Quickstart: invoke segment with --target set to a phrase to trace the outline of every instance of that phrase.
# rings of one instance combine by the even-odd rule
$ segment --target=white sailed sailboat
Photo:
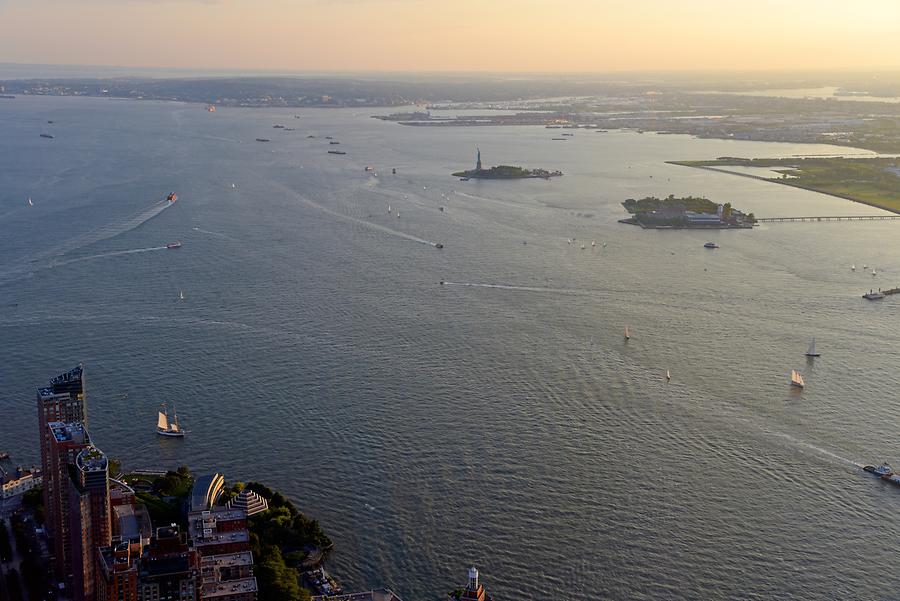
[[[666,380],[669,381],[671,380],[671,377],[670,370],[667,370],[666,373]]]
[[[815,338],[812,338],[810,344],[806,353],[806,356],[811,357],[816,357],[820,356],[816,349],[816,343]]]
[[[173,437],[184,437],[185,433],[180,427],[178,423],[177,415],[173,405],[173,412],[171,418],[168,416],[167,405],[164,401],[158,414],[157,433],[162,436]]]
[[[184,294],[182,290],[180,290],[179,295],[179,300],[184,301],[185,299],[185,298]]]
[[[795,370],[791,370],[791,385],[800,388],[804,388],[805,384],[804,380],[801,374]]]
[[[624,331],[624,337],[626,340],[630,339],[630,332],[628,327],[626,324]]]

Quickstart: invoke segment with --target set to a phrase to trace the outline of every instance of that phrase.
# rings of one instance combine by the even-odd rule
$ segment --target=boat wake
[[[204,234],[232,240],[234,239],[223,233],[206,230],[199,227],[194,227],[193,230],[200,233]]]
[[[157,251],[166,250],[166,246],[155,247],[132,249],[127,250],[115,251],[80,257],[59,261],[53,261],[46,266],[50,268],[86,261],[110,257]]]
[[[93,230],[74,238],[55,248],[51,251],[53,256],[63,256],[73,251],[120,235],[135,229],[158,215],[174,203],[167,200],[163,200],[154,203],[148,207],[122,219]]]
[[[442,285],[447,286],[455,286],[506,290],[543,293],[550,293],[572,295],[582,295],[589,296],[604,294],[606,291],[583,289],[575,289],[548,287],[530,286],[525,286],[505,284],[471,283],[441,281]]]
[[[858,468],[864,468],[863,464],[856,462],[823,448],[785,433],[781,432],[769,432],[772,434],[789,441],[794,444],[812,451],[818,454]]]
[[[115,237],[135,229],[157,216],[174,203],[167,200],[161,200],[132,214],[65,241],[58,245],[47,248],[0,272],[0,284],[7,283],[25,277],[29,277],[36,271],[67,263],[56,260],[76,251],[101,241]],[[82,257],[76,260],[86,260]]]
[[[437,247],[438,243],[433,241],[428,240],[403,232],[375,223],[341,213],[318,204],[302,196],[295,194],[295,197],[302,203],[308,206],[338,219],[358,224],[370,229],[378,231],[397,237],[433,247]]]

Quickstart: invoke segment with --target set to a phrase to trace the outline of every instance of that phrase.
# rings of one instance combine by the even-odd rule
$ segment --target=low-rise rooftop
[[[386,589],[378,589],[365,592],[328,596],[312,596],[311,601],[402,601],[393,591]]]
[[[199,536],[192,537],[195,547],[199,549],[208,546],[217,545],[227,543],[249,543],[249,535],[248,530],[241,530],[222,532],[208,532],[204,530],[200,532]]]
[[[255,576],[241,579],[221,582],[203,583],[201,590],[201,599],[213,599],[241,594],[252,594],[257,592],[257,584]]]
[[[250,551],[229,554],[213,555],[206,556],[201,559],[201,569],[206,568],[248,566],[253,565],[252,553]]]

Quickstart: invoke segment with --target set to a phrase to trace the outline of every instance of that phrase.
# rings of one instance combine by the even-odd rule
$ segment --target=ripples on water
[[[0,443],[23,461],[37,461],[33,389],[80,359],[88,365],[91,428],[100,447],[132,466],[191,464],[198,471],[218,469],[234,480],[260,479],[287,492],[339,542],[333,569],[351,589],[387,584],[409,599],[436,599],[459,583],[468,564],[477,564],[497,598],[601,599],[884,598],[892,577],[871,575],[897,563],[899,492],[859,472],[857,464],[897,458],[897,302],[865,303],[858,297],[867,287],[900,283],[895,226],[889,223],[767,225],[752,232],[652,232],[617,224],[624,197],[701,193],[762,215],[861,213],[869,209],[786,187],[667,165],[667,159],[830,153],[829,147],[696,140],[675,136],[579,133],[562,148],[541,128],[409,129],[345,111],[309,111],[266,146],[251,141],[293,112],[222,109],[213,115],[190,105],[24,97],[0,106],[0,162],[0,342],[3,350]],[[477,142],[487,161],[563,169],[567,176],[551,182],[459,182],[447,174],[468,164]],[[161,400],[174,400],[193,435],[182,441],[158,440],[153,433],[154,410]],[[809,385],[801,392],[788,390],[787,373],[801,369]],[[824,356],[808,363],[802,353],[814,334]],[[347,156],[327,155],[323,134],[340,140]],[[54,119],[54,141],[38,139],[35,127]],[[865,263],[879,268],[878,279],[847,268]],[[170,207],[157,201],[173,189],[181,199]],[[723,246],[713,253],[700,247],[708,237]],[[183,249],[163,252],[164,243],[181,239]],[[362,169],[376,163],[377,179]]]

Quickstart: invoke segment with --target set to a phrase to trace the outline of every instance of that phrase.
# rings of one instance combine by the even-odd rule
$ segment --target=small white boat
[[[232,189],[236,189],[237,187],[235,183],[232,183],[231,186]]]
[[[873,277],[876,276],[876,270],[874,269],[872,269],[871,274]]]
[[[31,198],[32,197],[28,197],[27,202],[29,206],[33,206],[33,202]]]
[[[595,247],[596,245],[596,241],[592,241],[591,244],[592,247]]]
[[[581,245],[581,250],[585,250],[586,248],[584,244]]]
[[[811,357],[816,357],[820,356],[816,349],[816,341],[813,337],[806,353],[806,356]]]
[[[671,380],[671,375],[669,370],[667,370],[666,373],[666,380],[669,381]]]
[[[157,434],[169,437],[184,437],[185,431],[180,428],[174,406],[171,418],[168,414],[166,402],[163,402],[158,414]]]
[[[393,212],[391,211],[391,207],[389,204],[387,211],[388,209],[388,213],[389,213]]]
[[[801,388],[805,387],[805,382],[801,374],[795,370],[791,370],[791,377],[790,382],[792,386],[796,387]]]
[[[185,300],[185,296],[183,292],[183,291],[180,290],[179,295],[179,300],[183,301]]]
[[[624,329],[624,338],[627,340],[631,339],[630,338],[630,332],[628,326],[626,325]]]
[[[400,213],[398,210],[397,214],[397,218],[400,218]]]
[[[851,267],[850,267],[852,271],[855,271],[856,269],[855,265],[851,265]]]

